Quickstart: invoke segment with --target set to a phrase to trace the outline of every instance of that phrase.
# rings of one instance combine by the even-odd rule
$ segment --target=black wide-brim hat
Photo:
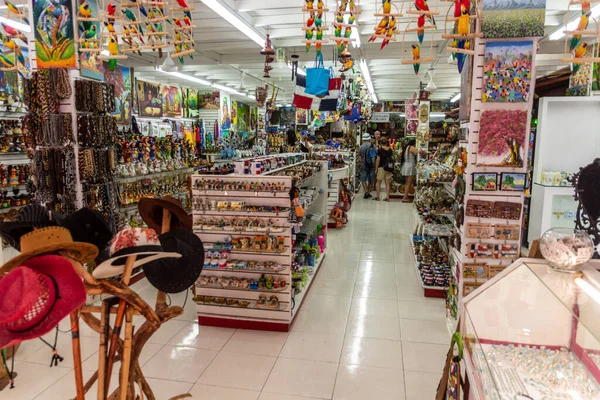
[[[60,221],[59,225],[66,228],[70,231],[74,241],[89,243],[95,245],[100,252],[106,248],[113,235],[110,229],[108,222],[104,216],[99,212],[90,208],[86,207],[80,209],[73,213],[65,217],[63,221]]]
[[[204,248],[201,239],[195,234],[189,231],[179,230],[174,230],[158,236],[164,252],[179,253],[182,257],[178,259],[162,259],[153,261],[148,263],[143,266],[144,273],[149,282],[157,289],[166,293],[178,293],[186,290],[192,286],[201,274],[204,262]]]
[[[171,214],[171,218],[170,231],[175,230],[183,230],[192,231],[192,218],[183,207],[181,201],[171,196],[166,196],[162,198],[142,198],[138,203],[138,210],[144,222],[158,233],[162,233],[163,210],[168,210]]]
[[[20,252],[20,240],[22,236],[31,232],[36,229],[59,225],[64,220],[64,216],[57,212],[36,204],[30,204],[23,208],[19,214],[15,217],[13,221],[4,222],[0,223],[0,236],[11,246]]]

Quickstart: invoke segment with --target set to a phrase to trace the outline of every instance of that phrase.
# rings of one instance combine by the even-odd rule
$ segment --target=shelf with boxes
[[[327,165],[323,161],[314,166],[312,162],[271,171],[272,175],[249,176],[236,174],[220,176],[192,174],[192,200],[194,231],[203,241],[206,254],[203,272],[194,287],[194,300],[198,305],[198,320],[201,325],[287,331],[300,305],[295,299],[297,293],[305,293],[310,283],[308,278],[298,285],[293,277],[298,269],[305,268],[296,262],[297,247],[306,245],[313,237],[303,231],[312,225],[314,220],[323,221],[326,198],[319,186],[327,183]],[[301,195],[299,203],[305,213],[300,213],[291,201],[297,187]],[[297,185],[303,182],[314,185],[300,189]],[[313,276],[317,269],[313,266],[311,271]],[[320,254],[321,261],[325,254]]]

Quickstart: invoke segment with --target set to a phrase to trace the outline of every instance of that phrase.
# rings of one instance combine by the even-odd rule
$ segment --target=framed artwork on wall
[[[486,173],[473,173],[472,190],[475,191],[497,191],[497,177],[498,177],[497,173],[490,173],[484,172]]]
[[[484,69],[482,95],[482,102],[527,102],[529,94],[531,77],[531,72],[534,48],[533,47],[533,41],[526,41],[506,42],[487,42],[484,59]]]
[[[502,172],[501,175],[501,181],[500,190],[507,191],[524,191],[525,187],[525,183],[526,175],[525,173],[506,173]]]
[[[527,123],[528,113],[524,110],[485,110],[481,112],[476,166],[508,167],[519,168],[524,166],[523,156],[527,139]]]

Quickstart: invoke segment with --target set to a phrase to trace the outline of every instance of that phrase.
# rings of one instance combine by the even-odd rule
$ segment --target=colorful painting
[[[414,99],[409,99],[405,101],[405,113],[406,119],[417,119],[418,105],[418,101]]]
[[[543,37],[544,35],[545,14],[546,0],[483,0],[482,25],[482,32],[485,38],[510,38]]]
[[[257,129],[258,121],[258,108],[256,107],[251,107],[250,110],[250,128],[251,132],[255,133]]]
[[[219,116],[220,126],[220,130],[224,132],[229,132],[232,128],[232,123],[229,108],[230,103],[230,99],[229,95],[224,92],[220,96],[220,111]]]
[[[237,131],[237,127],[238,115],[237,116],[238,109],[238,103],[236,100],[232,100],[232,105],[230,109],[231,115],[232,125]]]
[[[525,185],[525,181],[526,173],[501,173],[501,186],[500,190],[507,191],[524,191]]]
[[[296,122],[296,107],[280,107],[281,117],[280,121],[280,125],[285,126],[294,125]]]
[[[220,91],[215,91],[213,92],[208,92],[200,93],[199,91],[197,95],[198,99],[198,109],[211,109],[215,110],[219,109],[220,105]]]
[[[115,95],[116,111],[111,114],[115,117],[118,124],[128,124],[131,122],[132,106],[132,73],[131,68],[119,65],[118,64],[114,71],[110,71],[108,67],[108,62],[104,62],[102,65],[104,81],[113,84],[115,88]]]
[[[188,118],[198,118],[199,114],[198,101],[198,95],[197,90],[193,89],[187,89],[187,102],[188,114]]]
[[[497,191],[497,173],[473,173],[473,177],[472,188],[473,191]]]
[[[35,35],[35,45],[38,69],[59,68],[67,68],[72,69],[76,68],[76,51],[75,47],[72,2],[69,0],[32,0],[33,12],[33,24]]]
[[[300,108],[296,108],[296,124],[299,125],[307,125],[308,123],[308,110]]]
[[[163,116],[170,117],[177,117],[181,116],[182,102],[181,91],[179,87],[171,86],[161,86],[161,92],[163,112]]]
[[[527,102],[530,88],[531,74],[533,54],[533,41],[518,41],[514,42],[487,42],[485,51],[482,102]]]
[[[236,111],[237,109],[237,117],[236,126],[238,134],[243,134],[241,135],[247,136],[250,131],[250,106],[241,102],[236,102],[237,104]]]
[[[163,113],[161,90],[160,85],[143,81],[136,80],[136,85],[138,108],[139,106],[138,112],[141,117],[162,117]]]
[[[80,61],[80,68],[82,76],[98,80],[102,80],[104,76],[102,61],[98,59],[100,52],[81,52],[79,57]],[[100,45],[101,22],[78,21],[78,38],[87,39],[91,40],[80,43],[80,49],[93,48]],[[97,0],[87,0],[86,3],[89,7],[85,8],[80,8],[79,13],[79,17],[90,18],[99,18],[98,5]]]
[[[482,110],[480,118],[479,137],[478,141],[477,162],[478,166],[514,167],[518,168],[523,167],[524,163],[523,158],[527,134],[527,123],[528,115],[527,111],[521,110]]]
[[[572,64],[573,70],[569,80],[569,87],[566,92],[566,96],[591,96],[591,92],[593,76],[593,69],[594,63],[584,63],[580,64]],[[584,54],[582,57],[587,58],[593,58],[596,51],[597,44],[592,45],[588,45]]]
[[[184,118],[189,118],[188,99],[188,89],[186,88],[181,88],[181,92],[182,116]]]

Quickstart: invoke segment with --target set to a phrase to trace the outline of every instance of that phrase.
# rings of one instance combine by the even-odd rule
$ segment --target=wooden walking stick
[[[120,300],[119,303],[115,320],[115,324],[110,342],[108,354],[107,358],[105,391],[109,390],[110,381],[114,362],[113,361],[116,353],[118,341],[120,337],[120,331],[123,324],[124,317],[127,304],[125,300]],[[127,258],[123,275],[121,280],[123,284],[128,285],[132,274],[133,266],[136,260],[136,255],[129,255]]]
[[[165,208],[163,208],[163,215],[161,231],[161,235],[170,231],[171,221],[171,213]],[[156,300],[155,309],[160,310],[166,308],[166,293],[158,290]]]
[[[102,300],[100,320],[100,343],[99,350],[98,373],[97,398],[99,400],[105,400],[107,396],[107,391],[105,386],[106,380],[107,348],[110,325],[110,312],[113,305],[117,304],[118,299],[117,296]]]
[[[80,341],[79,330],[79,310],[76,310],[70,313],[71,330],[72,340],[73,356],[75,380],[77,397],[75,398],[78,400],[85,400],[85,395],[83,385],[83,378],[82,365]]]
[[[126,314],[125,331],[123,348],[121,360],[120,394],[120,400],[127,400],[127,395],[129,387],[129,373],[131,362],[131,354],[133,330],[133,315],[134,309],[131,307],[127,307]]]

